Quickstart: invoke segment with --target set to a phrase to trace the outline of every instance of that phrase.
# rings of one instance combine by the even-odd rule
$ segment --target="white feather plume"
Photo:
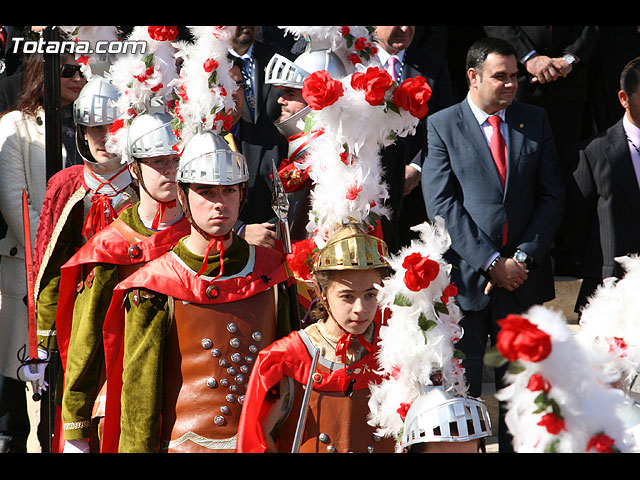
[[[591,439],[600,434],[605,434],[613,440],[615,448],[623,452],[628,451],[630,447],[626,442],[624,425],[617,416],[617,408],[627,400],[622,391],[610,387],[601,376],[594,357],[578,343],[562,315],[543,306],[533,306],[523,316],[539,329],[548,334],[551,340],[551,350],[548,356],[537,362],[517,361],[522,369],[517,373],[508,373],[505,377],[507,386],[496,393],[496,398],[507,403],[506,423],[513,438],[513,445],[516,452],[525,453],[552,451],[563,453],[585,453]],[[555,415],[564,420],[564,428],[558,432],[549,432],[545,426],[538,424],[545,415],[553,411],[552,404],[546,401],[539,411],[541,391],[532,391],[527,386],[533,374],[539,374],[549,386],[545,397],[556,403]]]
[[[177,116],[180,120],[179,138],[184,145],[201,127],[221,133],[223,123],[219,115],[229,115],[236,105],[231,95],[238,87],[229,74],[232,65],[228,57],[232,31],[232,27],[206,26],[190,26],[190,30],[194,39],[193,43],[184,45],[178,54],[182,61],[180,76],[172,84],[178,93],[179,99]]]
[[[376,385],[371,385],[370,411],[369,424],[377,426],[379,435],[397,437],[405,422],[397,410],[403,405],[410,405],[423,391],[425,386],[433,385],[433,375],[438,373],[445,389],[456,395],[466,396],[467,388],[464,373],[456,353],[455,344],[462,335],[460,326],[461,312],[453,297],[445,305],[441,298],[445,289],[450,285],[450,265],[442,257],[450,246],[450,239],[442,218],[437,217],[433,224],[425,223],[412,228],[421,236],[388,260],[395,274],[386,279],[378,294],[380,307],[391,312],[387,325],[381,326],[378,356],[378,360],[384,380]],[[439,267],[437,277],[426,287],[416,292],[409,289],[404,280],[406,269],[403,265],[408,255],[419,254],[438,263]]]
[[[604,373],[619,381],[619,385],[628,391],[636,377],[640,372],[640,297],[640,257],[636,255],[615,258],[622,265],[625,273],[621,280],[609,279],[597,288],[582,311],[580,322],[581,329],[576,337],[586,348],[592,349],[603,356],[601,367]]]
[[[107,138],[106,148],[110,152],[121,156],[126,163],[127,128],[131,121],[138,115],[147,111],[150,107],[153,98],[158,99],[167,106],[173,99],[173,93],[172,84],[178,74],[176,64],[176,46],[170,40],[155,40],[150,35],[148,26],[135,26],[129,36],[127,40],[133,42],[143,42],[147,45],[143,53],[139,50],[131,51],[121,55],[115,60],[106,76],[119,90],[121,94],[118,103],[119,110],[121,114],[119,123],[122,127],[112,130]]]
[[[60,29],[65,33],[67,38],[74,42],[86,42],[88,45],[88,52],[76,52],[75,57],[81,67],[81,71],[84,77],[89,80],[95,75],[102,75],[105,73],[113,59],[113,56],[106,53],[101,53],[106,45],[96,48],[98,42],[115,42],[120,40],[120,32],[116,26],[61,26]]]

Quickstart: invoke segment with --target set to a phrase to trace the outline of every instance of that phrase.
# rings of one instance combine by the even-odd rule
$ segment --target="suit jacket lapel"
[[[480,164],[487,172],[490,183],[503,193],[503,189],[495,163],[490,151],[486,138],[466,100],[460,102],[460,118],[458,124],[461,134],[461,138],[465,138],[475,151],[476,155],[474,156]]]
[[[613,178],[627,197],[632,207],[638,216],[640,216],[640,189],[632,162],[627,139],[622,124],[621,120],[611,131],[611,142],[608,142],[603,149],[603,154],[611,166]]]
[[[505,111],[505,121],[507,128],[507,134],[505,139],[507,146],[508,159],[507,178],[505,189],[505,194],[513,181],[512,177],[518,170],[518,164],[522,156],[521,153],[526,140],[522,130],[525,126],[524,121],[519,114],[517,104],[513,104]]]

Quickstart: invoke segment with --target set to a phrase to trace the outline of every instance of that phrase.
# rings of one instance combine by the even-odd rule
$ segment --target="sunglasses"
[[[66,78],[71,78],[75,76],[75,74],[80,72],[81,66],[76,64],[63,64],[61,67],[61,74],[60,72],[61,77]]]

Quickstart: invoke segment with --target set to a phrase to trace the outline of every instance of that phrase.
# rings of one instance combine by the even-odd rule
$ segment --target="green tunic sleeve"
[[[123,368],[123,385],[121,397],[121,410],[119,452],[126,453],[158,452],[160,439],[160,415],[162,403],[162,364],[164,341],[167,329],[168,311],[168,302],[166,296],[139,290],[128,291],[125,307],[125,322]]]
[[[102,328],[111,297],[111,293],[119,281],[118,267],[114,265],[104,264],[86,266],[93,269],[93,281],[85,284],[83,289],[77,296],[74,304],[72,325],[68,348],[64,392],[62,402],[62,419],[65,439],[70,440],[89,437],[92,410],[97,396],[102,385],[100,373],[104,363],[104,350],[102,338]]]

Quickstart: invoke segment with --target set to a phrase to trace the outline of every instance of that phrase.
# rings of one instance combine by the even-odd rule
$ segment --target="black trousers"
[[[0,375],[0,451],[7,453],[26,453],[27,449],[27,440],[30,430],[30,425],[27,408],[26,388],[24,383],[15,379]]]
[[[526,309],[510,291],[495,287],[491,293],[491,300],[487,307],[478,311],[463,311],[463,317],[459,324],[463,327],[463,336],[456,345],[466,356],[462,363],[469,386],[469,396],[480,397],[482,393],[484,366],[483,359],[488,343],[492,346],[496,344],[499,327],[497,322],[511,313],[516,314],[523,313]],[[498,436],[499,448],[500,453],[513,453],[512,440],[504,421],[505,407],[504,402],[499,402]],[[494,369],[496,393],[506,385],[503,380],[507,365]]]

